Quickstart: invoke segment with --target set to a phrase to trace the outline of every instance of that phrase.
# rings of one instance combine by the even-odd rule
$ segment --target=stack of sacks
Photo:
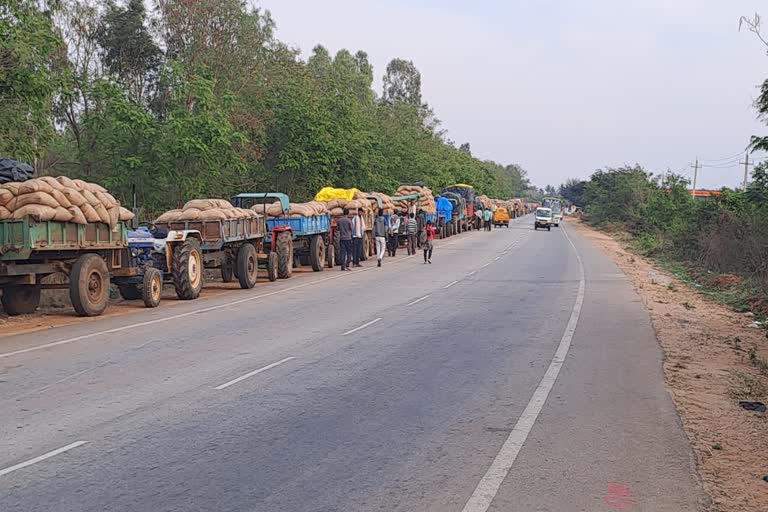
[[[413,194],[420,194],[421,198],[419,204],[419,208],[430,214],[436,214],[436,207],[434,197],[430,188],[414,185],[402,185],[397,190],[397,196],[405,196]],[[396,208],[402,211],[406,211],[408,208],[408,201],[396,201],[394,204]]]
[[[37,221],[48,221],[71,222],[79,224],[102,223],[115,228],[119,221],[130,221],[134,216],[133,212],[121,207],[119,202],[101,186],[79,180],[73,180],[63,176],[56,178],[47,176],[20,182],[12,182],[0,186],[0,219],[20,219],[28,216]]]
[[[166,212],[156,219],[155,223],[164,223],[199,220],[208,221],[223,220],[243,218],[253,218],[258,217],[257,212],[248,209],[236,208],[228,201],[220,199],[200,199],[187,202],[181,209],[171,210]]]
[[[382,209],[384,213],[390,215],[394,213],[395,209],[395,205],[390,196],[385,194],[376,192],[373,192],[368,195],[376,196],[381,200],[382,204]],[[374,199],[370,199],[371,205],[375,211],[378,207],[378,202]]]
[[[354,197],[361,192],[355,188],[347,189],[328,187],[324,187],[315,196],[315,201],[329,202],[336,199],[344,199],[345,201],[349,201],[360,198]]]
[[[362,199],[354,199],[350,200],[342,199],[334,199],[327,202],[326,206],[331,215],[335,216],[339,216],[343,215],[343,211],[346,207],[351,212],[361,208],[366,212],[372,211],[373,209],[370,200],[364,198]]]
[[[493,204],[491,199],[486,195],[478,195],[480,196],[476,196],[476,200],[480,201],[484,208],[490,208]]]
[[[330,213],[325,202],[317,201],[312,201],[305,203],[291,203],[288,216],[293,217],[305,217],[323,215]],[[271,217],[280,217],[285,216],[285,212],[283,212],[281,203],[278,201],[270,204],[260,204],[252,206],[251,210],[260,214],[265,214]]]

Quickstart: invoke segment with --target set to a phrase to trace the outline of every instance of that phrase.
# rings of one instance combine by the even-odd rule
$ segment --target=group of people
[[[478,219],[478,224],[483,226],[484,231],[492,231],[492,218],[493,214],[490,208],[487,207],[483,209],[478,208],[475,212],[475,215]]]
[[[417,214],[411,213],[393,212],[388,222],[383,212],[379,211],[374,221],[373,230],[377,260],[377,266],[381,267],[385,252],[392,257],[396,256],[401,237],[406,237],[408,255],[415,255],[419,247],[424,251],[424,264],[431,264],[436,229],[431,221],[426,220],[424,212],[420,210]],[[364,249],[364,235],[367,228],[365,222],[362,208],[351,212],[344,208],[344,214],[337,222],[336,228],[340,236],[340,262],[342,271],[350,271],[356,267],[360,267]]]

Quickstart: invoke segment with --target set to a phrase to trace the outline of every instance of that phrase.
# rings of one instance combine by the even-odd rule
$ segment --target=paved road
[[[438,243],[432,265],[424,265],[420,258],[402,258],[352,273],[325,272],[135,315],[99,320],[0,341],[0,511],[248,511],[599,511],[624,510],[685,512],[703,510],[705,501],[694,472],[691,452],[662,380],[660,352],[643,306],[618,268],[567,227],[536,233],[527,217],[492,233],[470,233]]]

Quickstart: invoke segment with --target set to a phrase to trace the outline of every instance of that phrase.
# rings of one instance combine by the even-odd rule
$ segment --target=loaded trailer
[[[102,314],[108,305],[110,281],[120,286],[129,281],[134,281],[141,286],[140,296],[148,306],[156,306],[161,298],[158,282],[162,283],[162,271],[154,269],[146,271],[141,264],[131,258],[126,223],[118,222],[114,228],[102,223],[77,224],[71,222],[49,221],[36,221],[27,215],[24,219],[0,220],[0,286],[2,293],[1,302],[6,313],[10,315],[31,314],[39,306],[42,289],[68,289],[71,302],[77,314],[81,316],[96,316]],[[61,283],[43,283],[45,277],[60,273],[67,278]]]
[[[278,256],[274,250],[268,250],[265,244],[266,226],[264,216],[244,218],[234,218],[219,220],[185,220],[157,223],[151,227],[156,238],[164,239],[164,243],[157,244],[156,248],[161,255],[159,263],[168,277],[167,281],[173,284],[179,299],[190,300],[198,297],[204,284],[204,269],[219,269],[223,280],[227,283],[237,279],[242,289],[249,289],[255,286],[259,269],[266,270],[270,282],[278,278]]]
[[[273,192],[265,193],[243,193],[230,198],[233,205],[240,208],[249,208],[257,204],[263,204],[268,200],[278,200],[283,214],[275,217],[267,217],[265,244],[278,254],[278,277],[283,278],[291,277],[294,266],[309,265],[316,272],[322,271],[327,265],[331,269],[336,261],[333,249],[333,229],[331,225],[331,216],[327,214],[306,216],[290,215],[290,199],[286,194]]]

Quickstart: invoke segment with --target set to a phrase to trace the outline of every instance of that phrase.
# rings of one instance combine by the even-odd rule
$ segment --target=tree
[[[555,196],[557,195],[557,191],[554,186],[548,184],[547,186],[546,184],[544,191],[547,196]]]
[[[466,154],[471,156],[471,147],[469,142],[464,142],[466,143],[461,144],[459,148],[459,150],[465,153]]]
[[[103,62],[107,69],[122,83],[130,98],[141,103],[148,103],[149,95],[155,87],[162,58],[162,53],[152,38],[146,26],[146,14],[143,0],[130,0],[125,7],[116,4],[113,0],[109,0],[106,5],[106,12],[103,16],[95,38],[103,50]]]
[[[559,195],[571,203],[583,207],[587,185],[586,181],[571,178],[559,187]]]
[[[54,32],[52,23],[53,9],[40,2],[32,0],[6,0],[0,8],[0,120],[0,153],[22,160],[33,162],[44,154],[46,146],[54,134],[52,114],[53,100],[62,83],[59,71],[54,65],[56,56],[61,48],[61,41]]]
[[[421,84],[421,75],[412,61],[396,58],[391,61],[387,66],[386,73],[383,78],[383,100],[388,103],[403,102],[418,107],[422,107]]]

